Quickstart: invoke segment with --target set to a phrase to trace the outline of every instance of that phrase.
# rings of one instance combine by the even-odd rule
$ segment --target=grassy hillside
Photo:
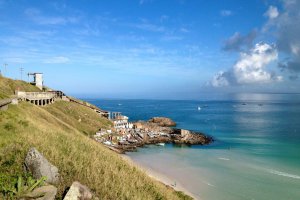
[[[9,185],[14,178],[19,175],[24,175],[22,167],[26,154],[30,147],[36,147],[48,160],[59,168],[62,178],[61,182],[57,185],[59,192],[58,197],[61,198],[65,190],[70,186],[73,181],[77,180],[91,188],[97,195],[101,199],[184,199],[189,198],[181,193],[175,192],[158,182],[154,181],[137,168],[126,162],[117,154],[104,147],[87,136],[96,132],[99,128],[112,126],[110,121],[100,117],[93,111],[83,106],[69,102],[59,102],[43,107],[39,107],[26,102],[23,102],[18,105],[10,105],[8,111],[0,111],[0,187]],[[1,92],[8,89],[1,88]],[[2,80],[1,79],[0,84],[2,88]],[[0,195],[0,200],[4,197]]]
[[[9,79],[4,77],[0,76],[0,99],[7,98],[12,95],[14,95],[15,90],[17,89],[30,92],[40,91],[40,89],[24,81],[16,80]]]

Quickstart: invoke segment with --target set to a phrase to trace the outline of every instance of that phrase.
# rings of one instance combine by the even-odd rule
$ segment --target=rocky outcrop
[[[172,138],[174,143],[179,144],[195,145],[198,144],[202,145],[211,143],[212,141],[213,143],[213,138],[205,135],[201,133],[191,131],[182,129],[174,129],[174,131],[171,135]]]
[[[32,174],[35,179],[39,179],[44,176],[48,178],[47,179],[45,182],[52,184],[57,184],[59,180],[59,177],[58,168],[53,165],[39,152],[34,148],[31,148],[27,154],[27,155],[25,159],[25,167],[26,171]]]
[[[189,130],[179,129],[170,127],[160,126],[159,123],[155,123],[151,122],[156,118],[152,118],[151,120],[147,121],[139,121],[135,123],[134,122],[134,127],[140,131],[141,133],[142,131],[144,136],[143,139],[143,143],[146,144],[168,143],[184,144],[193,145],[198,144],[202,145],[207,144],[213,142],[213,138],[209,136],[204,135],[203,133],[191,131]],[[157,135],[153,137],[148,137],[153,133],[161,133]]]
[[[80,183],[76,181],[74,182],[73,182],[69,190],[64,198],[64,200],[88,200],[92,199],[92,195],[93,196],[91,192],[87,186],[83,185]]]
[[[137,121],[139,122],[135,122],[134,125],[135,128],[145,130],[146,132],[148,131],[161,132],[168,133],[172,133],[173,131],[174,130],[170,127],[161,126],[156,123],[144,121]]]
[[[148,122],[157,124],[158,126],[165,127],[172,127],[176,126],[176,123],[172,120],[170,118],[162,117],[155,117],[151,118]]]
[[[155,123],[142,121],[139,121],[134,123],[134,127],[138,129],[145,130],[146,132],[150,131],[157,132],[172,133],[173,131],[173,129],[169,127],[167,127],[159,126],[159,125]]]

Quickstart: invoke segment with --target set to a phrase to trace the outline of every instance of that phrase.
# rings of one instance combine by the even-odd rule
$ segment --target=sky
[[[260,93],[300,93],[300,1],[296,0],[226,0],[222,1],[218,0],[108,0],[98,1],[94,0],[70,1],[0,0],[0,68],[3,75],[16,79],[28,80],[27,72],[43,72],[45,85],[77,97],[94,98],[168,99],[200,99],[206,93],[239,93],[243,92]]]

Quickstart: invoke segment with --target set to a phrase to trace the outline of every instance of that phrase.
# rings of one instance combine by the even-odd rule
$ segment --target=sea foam
[[[222,157],[217,158],[221,160],[229,161],[230,159]]]
[[[300,179],[300,176],[292,174],[291,174],[284,172],[279,171],[271,169],[269,169],[268,172],[272,174],[277,174],[275,175],[283,176],[296,179]]]

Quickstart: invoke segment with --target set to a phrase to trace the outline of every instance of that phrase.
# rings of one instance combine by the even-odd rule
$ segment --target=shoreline
[[[149,167],[137,163],[127,155],[125,154],[120,154],[121,158],[130,164],[133,165],[138,168],[142,171],[146,173],[150,178],[154,179],[159,182],[177,191],[180,191],[196,200],[201,200],[198,198],[192,193],[183,186],[180,182],[176,181],[171,177],[161,173]]]

